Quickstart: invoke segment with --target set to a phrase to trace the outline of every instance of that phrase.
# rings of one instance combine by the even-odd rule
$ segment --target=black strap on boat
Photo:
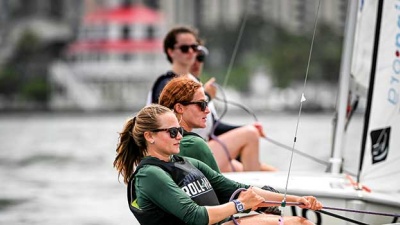
[[[319,212],[323,214],[324,214],[340,219],[350,222],[357,224],[364,225],[368,225],[368,224],[358,221],[336,214],[322,210],[319,210],[315,212]]]
[[[345,212],[361,213],[375,215],[382,216],[386,216],[393,217],[393,223],[397,222],[397,219],[400,218],[400,214],[392,213],[375,212],[371,211],[354,210],[350,209],[345,209],[333,207],[328,207],[324,206],[323,208],[325,209],[332,210],[347,211]],[[346,217],[323,210],[320,210],[316,211],[333,217],[334,217],[350,222],[357,224],[365,225],[369,225],[368,224],[351,219],[347,217]]]
[[[348,209],[343,208],[331,207],[324,206],[323,208],[329,210],[335,210],[348,212],[359,213],[374,215],[382,216],[395,217],[400,217],[400,214],[392,213],[379,212],[369,211],[362,210]]]
[[[358,213],[368,214],[372,215],[383,216],[394,217],[393,222],[396,222],[399,217],[400,219],[400,214],[396,213],[377,212],[373,211],[358,210],[354,209],[350,209],[334,207],[323,206],[323,209],[328,210],[334,210],[347,212]],[[316,212],[320,212],[335,217],[346,220],[347,221],[359,224],[366,224],[355,220],[335,214],[322,210],[316,210]],[[303,205],[303,203],[295,202],[287,202],[286,204],[289,206],[298,206]],[[282,203],[275,201],[264,201],[264,203],[275,204],[277,205]]]

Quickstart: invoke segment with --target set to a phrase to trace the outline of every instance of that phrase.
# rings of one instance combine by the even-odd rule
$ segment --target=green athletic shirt
[[[206,141],[200,137],[195,135],[184,135],[180,142],[180,151],[179,156],[184,156],[193,158],[199,160],[203,162],[213,169],[219,173],[221,173],[217,163]]]
[[[168,173],[159,167],[154,165],[144,165],[138,172],[135,177],[135,187],[138,207],[143,210],[151,210],[159,207],[164,211],[174,215],[186,223],[195,225],[199,224],[203,225],[208,224],[209,220],[206,208],[198,205],[174,182],[169,173]],[[221,174],[213,170],[201,161],[191,158],[185,157],[189,162],[203,173],[210,183],[216,194],[220,203],[222,204],[228,202],[233,192],[240,188],[249,188],[249,185],[245,185],[226,178]]]

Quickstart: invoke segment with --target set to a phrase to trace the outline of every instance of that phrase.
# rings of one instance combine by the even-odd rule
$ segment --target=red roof
[[[108,22],[129,23],[159,23],[162,19],[162,14],[155,10],[146,7],[142,5],[136,5],[129,7],[122,7],[107,9],[100,9],[84,16],[84,23]]]

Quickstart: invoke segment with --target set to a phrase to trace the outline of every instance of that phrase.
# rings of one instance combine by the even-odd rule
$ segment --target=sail
[[[369,35],[374,38],[372,45],[372,56],[370,61],[371,65],[363,69],[369,68],[370,73],[368,92],[367,107],[365,115],[363,153],[361,157],[361,162],[359,179],[361,183],[367,186],[374,191],[400,191],[400,86],[400,0],[371,1],[363,0],[364,7],[374,7],[376,11],[370,10],[377,22],[368,24],[370,30],[375,30],[373,35]],[[369,41],[368,37],[364,37]]]
[[[377,5],[378,1],[374,0],[364,1],[365,0],[360,0],[358,10],[356,30],[355,34],[353,52],[353,56],[351,69],[352,81],[352,90],[355,94],[367,98],[367,91],[369,84],[372,57],[374,37],[375,29],[371,29],[376,26],[376,15]]]

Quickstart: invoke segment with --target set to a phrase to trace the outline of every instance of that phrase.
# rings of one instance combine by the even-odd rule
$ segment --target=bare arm
[[[312,196],[305,196],[301,197],[301,196],[290,195],[286,195],[286,202],[296,202],[301,203],[303,204],[298,207],[304,208],[308,208],[314,210],[318,210],[322,209],[323,205],[316,198]],[[253,187],[254,190],[258,195],[262,196],[265,200],[272,201],[282,201],[284,197],[284,195],[280,193],[278,193],[267,191],[257,187]],[[274,205],[262,203],[263,204],[259,206],[277,206],[275,205]]]
[[[217,88],[214,84],[215,80],[215,78],[213,77],[205,83],[204,86],[205,91],[211,98],[210,100],[214,98],[215,98],[217,90]]]
[[[232,202],[229,202],[224,204],[215,206],[206,206],[206,208],[209,218],[209,224],[214,224],[236,213],[237,213],[235,206],[236,205]]]
[[[225,218],[226,218],[238,212],[237,211],[235,205],[233,202],[229,202],[218,206],[206,207],[209,218],[209,224],[212,224],[220,221]],[[254,208],[258,205],[262,203],[264,200],[264,198],[257,194],[254,190],[254,188],[250,187],[250,188],[240,193],[238,199],[243,205],[245,210]]]

